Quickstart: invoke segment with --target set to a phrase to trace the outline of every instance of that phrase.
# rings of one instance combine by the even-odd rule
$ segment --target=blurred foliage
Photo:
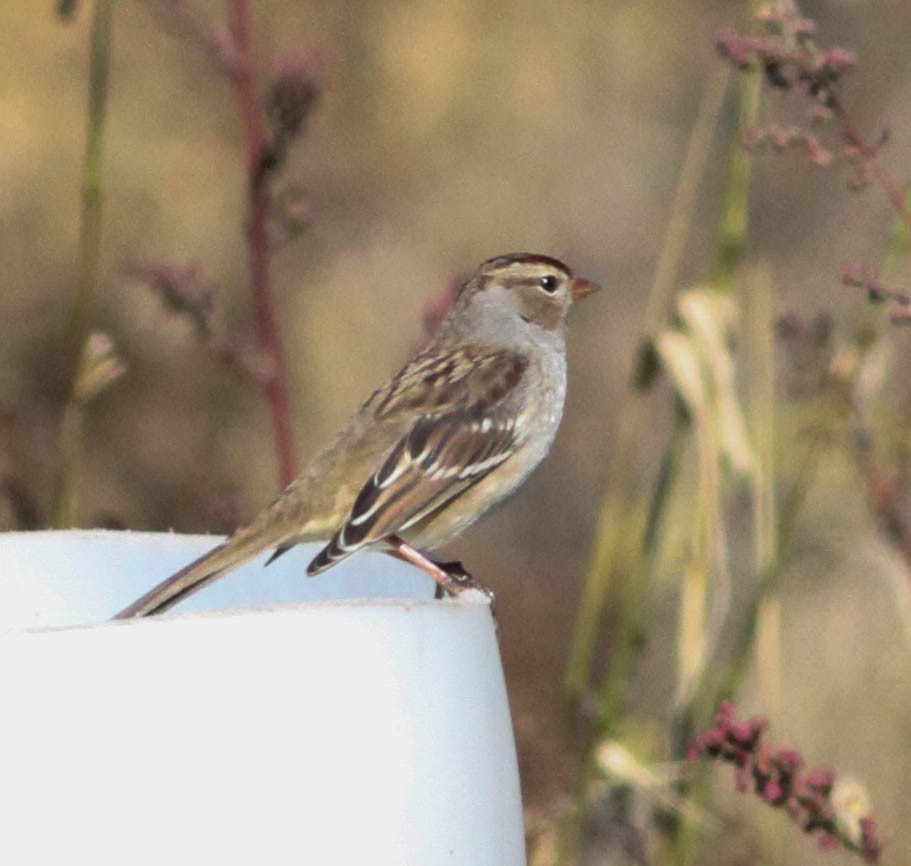
[[[903,819],[911,762],[908,746],[911,580],[899,541],[910,516],[909,330],[890,328],[887,314],[838,280],[843,262],[877,262],[889,280],[908,285],[907,241],[877,190],[849,193],[839,165],[811,169],[794,153],[748,157],[739,150],[738,115],[761,108],[720,75],[711,37],[719,23],[747,23],[751,5],[708,0],[549,3],[408,0],[379,4],[268,0],[255,4],[256,73],[265,81],[271,59],[303,52],[317,60],[326,84],[301,141],[287,151],[274,197],[285,205],[272,226],[272,270],[289,368],[296,437],[305,456],[424,338],[422,317],[458,278],[488,256],[522,248],[556,255],[609,289],[575,312],[570,335],[570,392],[562,432],[548,461],[517,497],[452,549],[498,591],[505,662],[519,746],[533,864],[611,864],[697,860],[702,864],[854,862],[851,854],[821,851],[753,798],[735,796],[724,774],[697,783],[683,757],[688,734],[709,723],[715,697],[733,691],[742,707],[768,715],[780,741],[798,743],[811,762],[852,774],[873,804],[892,864],[911,848],[911,827]],[[152,2],[115,3],[105,146],[103,231],[91,331],[102,335],[80,411],[85,441],[79,497],[83,524],[220,532],[250,515],[274,493],[275,459],[264,400],[240,369],[254,371],[242,217],[246,198],[242,134],[226,81],[214,65],[225,29],[222,3],[184,3],[206,23],[209,42],[165,25]],[[5,263],[0,309],[0,525],[11,530],[50,523],[61,418],[71,389],[66,338],[76,287],[92,4],[8,4],[0,34],[4,73],[0,78],[0,259]],[[859,64],[841,98],[869,139],[890,131],[883,157],[899,177],[908,177],[911,8],[901,0],[826,0],[811,10],[828,40],[857,50]],[[135,263],[170,262],[217,303],[217,351],[201,337],[198,320],[165,308],[175,300],[136,278]],[[566,708],[563,684],[586,572],[604,577],[591,544],[613,532],[612,580],[588,597],[589,649]],[[763,112],[782,112],[785,94],[762,94]]]

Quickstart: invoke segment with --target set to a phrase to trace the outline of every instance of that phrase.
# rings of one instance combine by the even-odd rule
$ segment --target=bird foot
[[[434,597],[439,600],[447,596],[454,597],[471,590],[479,592],[487,601],[498,631],[499,625],[496,614],[496,600],[493,591],[471,576],[460,561],[438,562],[416,549],[396,535],[391,535],[386,540],[391,549],[387,551],[390,555],[417,566],[433,577],[436,582]]]
[[[435,598],[441,599],[446,595],[453,597],[457,596],[466,591],[473,590],[482,594],[488,601],[494,620],[498,623],[496,612],[496,597],[493,591],[475,578],[468,572],[460,561],[435,562],[434,563],[447,577],[446,583],[438,582],[436,587]]]

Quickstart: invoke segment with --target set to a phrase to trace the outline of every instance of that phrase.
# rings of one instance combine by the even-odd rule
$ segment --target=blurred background
[[[551,456],[519,495],[446,550],[497,590],[504,661],[518,739],[533,863],[636,863],[670,856],[655,827],[682,814],[670,783],[687,776],[667,730],[679,710],[687,665],[681,589],[699,501],[698,448],[683,430],[675,484],[650,561],[647,603],[628,641],[637,660],[609,726],[599,697],[616,649],[609,605],[583,684],[567,697],[564,681],[609,480],[619,436],[628,444],[621,478],[626,502],[652,501],[682,404],[665,372],[639,397],[629,389],[633,360],[649,332],[645,317],[683,173],[695,190],[672,286],[678,292],[713,280],[738,122],[739,77],[718,59],[712,38],[721,24],[750,25],[750,4],[703,0],[625,2],[267,0],[253,5],[254,62],[263,90],[288,63],[311,71],[319,99],[274,176],[271,271],[287,361],[295,441],[302,461],[427,337],[427,320],[450,286],[490,256],[521,249],[557,256],[606,290],[572,312],[566,417]],[[844,163],[818,169],[792,152],[754,157],[742,256],[724,291],[740,324],[727,333],[738,396],[775,361],[775,395],[758,438],[773,444],[764,485],[792,507],[785,546],[776,547],[775,601],[733,696],[744,710],[769,716],[774,740],[799,747],[809,763],[855,779],[870,798],[891,863],[911,862],[911,825],[904,819],[911,790],[908,567],[902,552],[909,436],[908,371],[911,331],[889,326],[888,312],[838,280],[844,262],[888,263],[898,284],[907,279],[901,244],[889,240],[894,214],[880,188],[852,193]],[[136,273],[136,263],[196,267],[196,280],[214,288],[219,327],[239,353],[256,357],[244,224],[247,189],[243,132],[231,83],[187,23],[226,40],[224,4],[122,1],[113,6],[110,79],[104,135],[102,241],[91,328],[109,336],[124,372],[86,405],[78,479],[78,525],[225,532],[267,503],[279,486],[270,417],[262,391],[205,345],[188,315],[174,314]],[[93,3],[82,3],[64,20],[49,2],[5,4],[0,40],[0,528],[29,530],[51,524],[61,420],[70,388],[67,345],[76,287]],[[911,130],[911,6],[901,0],[823,0],[801,8],[818,23],[820,41],[856,50],[860,62],[841,90],[846,108],[871,142],[889,131],[882,159],[904,183]],[[723,839],[699,854],[701,863],[858,862],[850,852],[826,852],[753,796],[735,796],[730,772],[722,769],[692,822],[703,839]],[[709,608],[727,591],[725,635],[694,656],[697,678],[740,633],[756,576],[758,486],[728,469],[717,484],[729,585],[717,584]],[[584,784],[604,742],[621,744],[631,763],[595,791]],[[739,337],[763,307],[742,286],[762,284],[775,346]],[[764,94],[763,113],[792,112],[782,94]],[[805,477],[807,430],[816,434],[812,477]],[[632,399],[645,407],[623,428],[622,410]],[[675,328],[671,306],[659,307],[658,327]],[[694,146],[705,171],[683,167]],[[692,719],[697,730],[712,722],[704,709]],[[566,821],[583,831],[564,841]]]

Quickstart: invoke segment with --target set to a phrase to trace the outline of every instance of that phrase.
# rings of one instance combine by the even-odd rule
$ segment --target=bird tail
[[[208,552],[150,590],[144,595],[115,615],[112,619],[125,619],[151,616],[164,612],[182,600],[220,577],[228,571],[253,558],[272,545],[260,538],[237,534]]]
[[[314,577],[361,549],[361,545],[346,546],[344,533],[342,529],[332,539],[317,555],[307,567],[307,577]]]

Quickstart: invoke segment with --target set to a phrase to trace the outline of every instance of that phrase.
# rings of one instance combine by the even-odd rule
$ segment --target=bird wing
[[[367,545],[405,530],[458,497],[510,457],[517,443],[516,416],[508,407],[528,365],[528,358],[508,350],[465,349],[414,361],[393,382],[391,388],[374,396],[377,418],[420,412],[359,492],[345,521],[307,570],[314,575]]]

